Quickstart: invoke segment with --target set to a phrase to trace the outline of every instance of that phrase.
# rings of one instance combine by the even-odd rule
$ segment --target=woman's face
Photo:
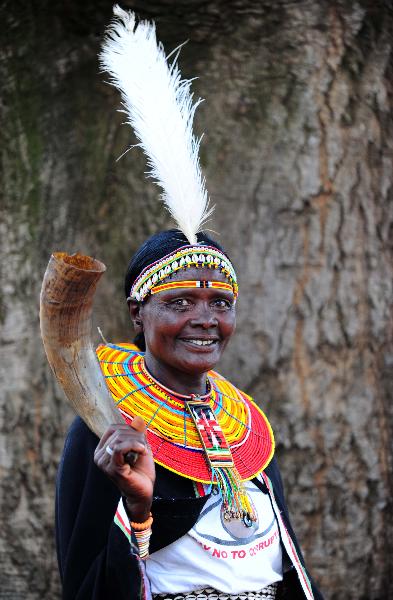
[[[134,322],[144,333],[146,344],[146,363],[154,361],[161,369],[193,375],[202,374],[215,367],[235,329],[235,305],[233,293],[229,291],[210,288],[169,289],[150,296],[138,309]],[[193,267],[177,273],[171,277],[170,281],[190,280],[227,281],[223,274],[215,269]]]

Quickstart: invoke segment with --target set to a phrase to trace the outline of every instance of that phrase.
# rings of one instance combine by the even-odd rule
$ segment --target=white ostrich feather
[[[190,90],[192,80],[182,80],[176,57],[170,66],[161,43],[157,43],[154,23],[142,21],[136,25],[135,14],[130,11],[124,11],[116,4],[113,9],[115,18],[108,29],[100,56],[101,67],[110,74],[112,84],[120,90],[128,124],[132,126],[143,150],[148,157],[149,174],[163,190],[161,197],[173,217],[191,244],[197,243],[196,234],[211,213],[204,179],[201,172],[198,153],[201,139],[194,138],[192,127],[195,110],[202,100],[193,103],[193,96]]]

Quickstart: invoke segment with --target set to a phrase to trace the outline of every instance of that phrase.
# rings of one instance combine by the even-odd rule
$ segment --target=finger
[[[100,449],[106,446],[110,437],[117,431],[128,431],[130,427],[126,424],[111,424],[104,433],[101,438],[98,444],[97,448]]]
[[[137,431],[144,433],[146,430],[145,423],[142,417],[138,416],[135,416],[131,424],[131,427]]]
[[[110,438],[107,445],[105,449],[109,447],[113,452],[113,454],[120,453],[124,455],[125,454],[130,451],[134,451],[140,454],[147,454],[147,449],[145,440],[137,438],[127,437],[129,438]],[[112,454],[112,452],[108,451],[107,450],[108,454]]]
[[[131,423],[131,427],[135,430],[144,434],[145,434],[146,428],[145,423],[142,417],[136,416]],[[132,467],[134,466],[138,458],[138,453],[130,451],[125,454],[124,457],[125,462]],[[147,441],[145,435],[145,440],[146,450],[147,448]]]
[[[122,460],[120,456],[116,456],[114,463],[118,465],[122,465],[126,463],[133,467],[138,458],[138,455],[146,453],[147,449],[147,443],[145,433],[146,428],[143,419],[138,416],[133,419],[131,426],[125,424],[114,424],[110,425],[101,438],[94,454],[94,459],[97,465],[101,467],[109,463],[114,452],[121,452],[127,457]],[[133,439],[141,444],[135,447],[129,444],[134,444]],[[125,448],[120,445],[124,442],[127,447]],[[132,437],[130,441],[130,433]]]
[[[127,463],[130,467],[134,467],[139,457],[139,456],[143,456],[144,454],[148,454],[152,455],[152,453],[151,446],[146,442],[145,452],[140,454],[133,452],[129,452],[123,456],[126,464]]]
[[[113,432],[111,436],[107,438],[105,446],[101,445],[95,449],[95,462],[101,464],[102,462],[106,463],[110,462],[111,457],[115,454],[119,454],[125,455],[129,452],[135,452],[142,455],[147,454],[147,448],[145,436],[139,432],[133,430],[127,426],[126,430]],[[120,456],[116,456],[114,462],[117,464],[124,464],[124,462]],[[132,460],[132,456],[127,461]]]
[[[114,453],[112,448],[119,433],[117,428],[112,424],[105,432],[101,438],[95,450],[94,455],[94,460],[97,466],[102,466],[109,462],[112,454]]]
[[[112,448],[109,444],[104,448],[100,450],[96,453],[94,458],[95,464],[109,475],[115,475],[118,471],[123,469],[126,464],[129,466],[133,466],[140,456],[146,454],[146,447],[137,442],[132,445],[133,450],[129,450],[131,444],[119,444]],[[131,465],[129,461],[133,461]]]
[[[124,439],[120,438],[111,438],[107,441],[109,442],[104,451],[109,456],[109,460],[105,459],[109,464],[115,467],[123,467],[126,463],[132,466],[133,466],[138,458],[146,454],[147,452],[145,441],[135,438],[129,438]],[[128,456],[128,461],[125,457],[130,453],[134,456]],[[107,449],[109,445],[110,453]],[[131,459],[132,465],[129,464]]]

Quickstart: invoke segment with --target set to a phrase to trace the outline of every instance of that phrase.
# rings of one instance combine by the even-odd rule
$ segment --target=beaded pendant
[[[223,503],[223,517],[225,521],[238,520],[242,519],[245,525],[249,528],[257,519],[255,509],[246,491],[234,464],[232,454],[221,428],[211,408],[210,403],[193,396],[192,400],[186,402],[187,409],[192,417],[199,435],[209,466],[220,490]]]

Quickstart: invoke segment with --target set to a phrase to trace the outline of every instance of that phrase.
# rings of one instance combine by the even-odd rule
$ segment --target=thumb
[[[131,427],[137,431],[143,433],[147,430],[146,429],[144,421],[142,417],[140,416],[135,416],[131,424]]]
[[[145,424],[143,418],[139,416],[135,416],[130,426],[132,428],[136,431],[141,433],[145,433],[146,429]],[[132,467],[134,466],[138,458],[138,453],[130,451],[124,457],[125,462]]]

